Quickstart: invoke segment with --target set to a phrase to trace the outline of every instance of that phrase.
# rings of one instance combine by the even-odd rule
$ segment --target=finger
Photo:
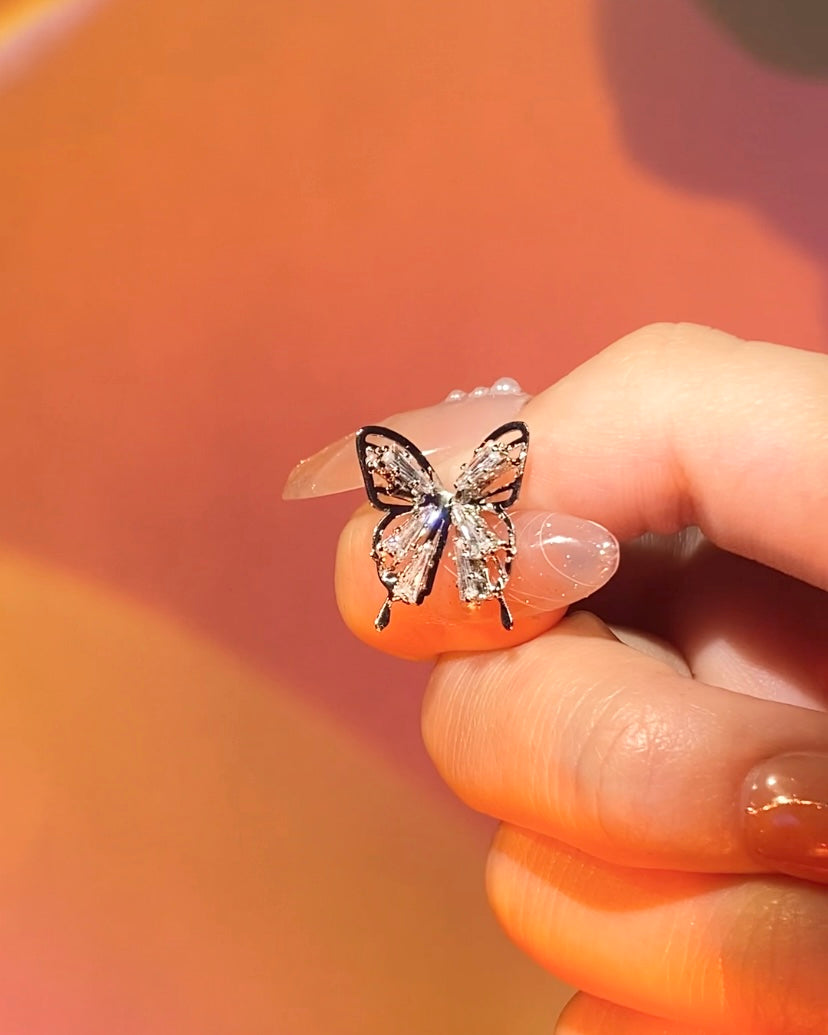
[[[422,607],[394,604],[390,624],[379,633],[373,623],[387,596],[370,559],[372,536],[378,514],[365,507],[348,523],[340,540],[337,565],[337,599],[344,619],[353,632],[367,643],[400,656],[423,659],[451,650],[479,651],[513,646],[537,635],[558,622],[568,604],[584,598],[607,581],[617,569],[619,551],[617,542],[602,526],[568,515],[524,511],[513,516],[518,548],[504,596],[514,623],[511,630],[504,629],[496,599],[471,608],[460,600],[450,556],[442,562],[432,593]]]
[[[579,611],[539,638],[508,651],[482,655],[455,655],[440,659],[432,675],[422,710],[425,744],[443,778],[472,808],[555,837],[600,858],[628,866],[731,872],[773,868],[828,881],[828,715],[722,690],[679,675],[672,666],[621,643],[595,617]],[[776,779],[786,807],[776,811],[766,783],[757,784],[757,772]],[[813,764],[790,762],[791,753],[814,752]]]
[[[512,378],[501,378],[489,388],[479,387],[468,393],[458,390],[452,391],[441,404],[365,422],[389,427],[412,439],[434,467],[441,471],[443,457],[452,454],[459,442],[468,441],[474,447],[495,428],[515,418],[529,397]],[[311,498],[361,488],[362,480],[355,450],[355,433],[350,433],[297,464],[290,473],[283,490],[283,499]]]
[[[711,1035],[710,1029],[674,1022],[633,1011],[583,993],[578,993],[567,1005],[558,1021],[554,1035]]]
[[[589,609],[613,626],[621,622],[669,641],[680,652],[692,674],[703,681],[732,690],[822,710],[828,709],[828,599],[823,591],[772,569],[721,550],[702,537],[693,544],[664,541],[675,537],[646,537],[624,547],[620,574],[589,601]]]
[[[598,861],[556,841],[509,825],[499,829],[488,860],[487,879],[488,896],[499,921],[517,945],[562,979],[599,998],[645,1014],[659,1015],[683,1025],[756,1035],[821,1035],[828,1012],[828,987],[824,981],[828,959],[828,900],[821,888],[784,877],[740,877],[633,870]]]
[[[531,445],[522,497],[522,506],[579,513],[605,525],[622,541],[648,531],[669,533],[696,524],[719,546],[828,588],[828,501],[828,357],[759,342],[745,342],[717,331],[690,325],[655,325],[619,341],[527,404],[520,416],[530,427]]]
[[[619,538],[628,539],[645,531],[672,532],[695,522],[719,545],[824,587],[828,585],[828,538],[818,533],[828,520],[828,357],[761,343],[748,343],[705,328],[661,325],[644,329],[609,348],[522,408],[519,416],[530,424],[530,450],[519,506],[540,511],[573,513],[606,524]],[[472,420],[448,403],[412,414],[405,432],[422,441],[432,425],[441,429],[438,472],[448,478],[478,442],[479,423],[486,418],[491,400],[477,399]],[[356,528],[342,539],[355,549],[340,551],[337,576],[341,606],[357,635],[372,636],[365,595],[355,599],[348,587],[365,587],[360,571],[374,577],[362,532]],[[427,656],[432,651],[410,641],[426,612],[419,609],[404,619],[410,635],[387,635],[374,644],[410,656]],[[463,610],[453,609],[435,642],[442,649],[472,649],[481,638],[461,635]],[[322,473],[314,484],[313,492],[331,491]],[[551,623],[531,623],[528,635]],[[497,632],[481,646],[497,646]]]

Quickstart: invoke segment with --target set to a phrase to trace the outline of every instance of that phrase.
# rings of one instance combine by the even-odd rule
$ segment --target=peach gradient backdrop
[[[506,945],[485,910],[481,872],[489,826],[453,803],[433,779],[418,742],[418,698],[426,671],[370,654],[339,629],[332,596],[331,563],[337,531],[352,500],[282,505],[280,485],[294,460],[359,424],[507,373],[536,391],[622,333],[652,319],[689,319],[813,349],[826,349],[826,84],[763,65],[691,0],[526,0],[490,5],[461,0],[112,1],[108,3],[0,3],[0,485],[0,652],[3,803],[0,815],[0,1032],[12,1033],[459,1033],[547,1033],[567,992]]]

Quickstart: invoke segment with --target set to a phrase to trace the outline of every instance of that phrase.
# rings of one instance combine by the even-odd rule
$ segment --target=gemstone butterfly
[[[529,430],[523,422],[511,421],[496,429],[478,446],[456,480],[453,491],[446,490],[420,450],[400,433],[381,426],[365,426],[356,433],[356,448],[368,498],[374,508],[386,512],[374,529],[371,554],[388,595],[374,623],[379,632],[389,624],[393,602],[420,605],[431,592],[440,559],[451,536],[459,597],[472,607],[497,598],[503,628],[512,629],[512,617],[503,595],[516,551],[515,530],[506,509],[514,504],[519,495],[528,448]]]

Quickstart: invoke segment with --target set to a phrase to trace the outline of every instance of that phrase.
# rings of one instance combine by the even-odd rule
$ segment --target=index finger
[[[607,526],[622,541],[647,532],[671,533],[695,524],[717,545],[828,589],[828,360],[826,356],[762,342],[750,342],[701,326],[660,324],[647,327],[621,340],[527,403],[522,416],[532,430],[533,444],[522,500],[523,506],[577,511]]]
[[[828,391],[828,357],[762,342],[746,342],[718,331],[691,325],[651,325],[621,340],[524,405],[519,417],[530,427],[531,444],[519,507],[541,512],[568,512],[601,523],[623,541],[648,531],[670,533],[695,523],[718,545],[820,586],[828,587]],[[441,651],[484,647],[505,645],[495,623],[476,630],[473,645],[462,633],[462,624],[426,624],[417,610],[406,623],[411,630],[390,644],[372,630],[376,598],[365,593],[366,577],[375,578],[366,546],[366,517],[348,527],[339,547],[337,581],[340,606],[350,627],[362,638],[401,653],[425,657]],[[561,611],[545,621],[536,613],[524,634],[531,636],[552,623]],[[473,446],[458,428],[456,447],[461,456]],[[429,411],[420,411],[425,428]]]

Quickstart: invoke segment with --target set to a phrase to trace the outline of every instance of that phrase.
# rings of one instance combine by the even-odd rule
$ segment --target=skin
[[[557,1024],[561,1035],[688,1035],[692,1032],[818,1035],[828,1015],[828,889],[816,880],[797,879],[795,866],[772,868],[748,850],[741,822],[740,794],[752,766],[787,752],[828,752],[828,358],[687,325],[656,325],[623,339],[532,400],[522,413],[533,436],[521,506],[587,515],[628,543],[619,574],[578,613],[536,615],[508,639],[492,619],[476,618],[471,631],[450,592],[437,597],[428,622],[414,608],[400,608],[382,646],[402,656],[436,657],[422,709],[426,747],[445,781],[471,806],[502,820],[487,862],[488,897],[504,929],[521,948],[581,990]],[[360,511],[342,534],[336,581],[343,616],[357,635],[375,645],[376,576],[366,550],[375,515]],[[693,553],[681,549],[685,528],[698,525],[705,537]]]

